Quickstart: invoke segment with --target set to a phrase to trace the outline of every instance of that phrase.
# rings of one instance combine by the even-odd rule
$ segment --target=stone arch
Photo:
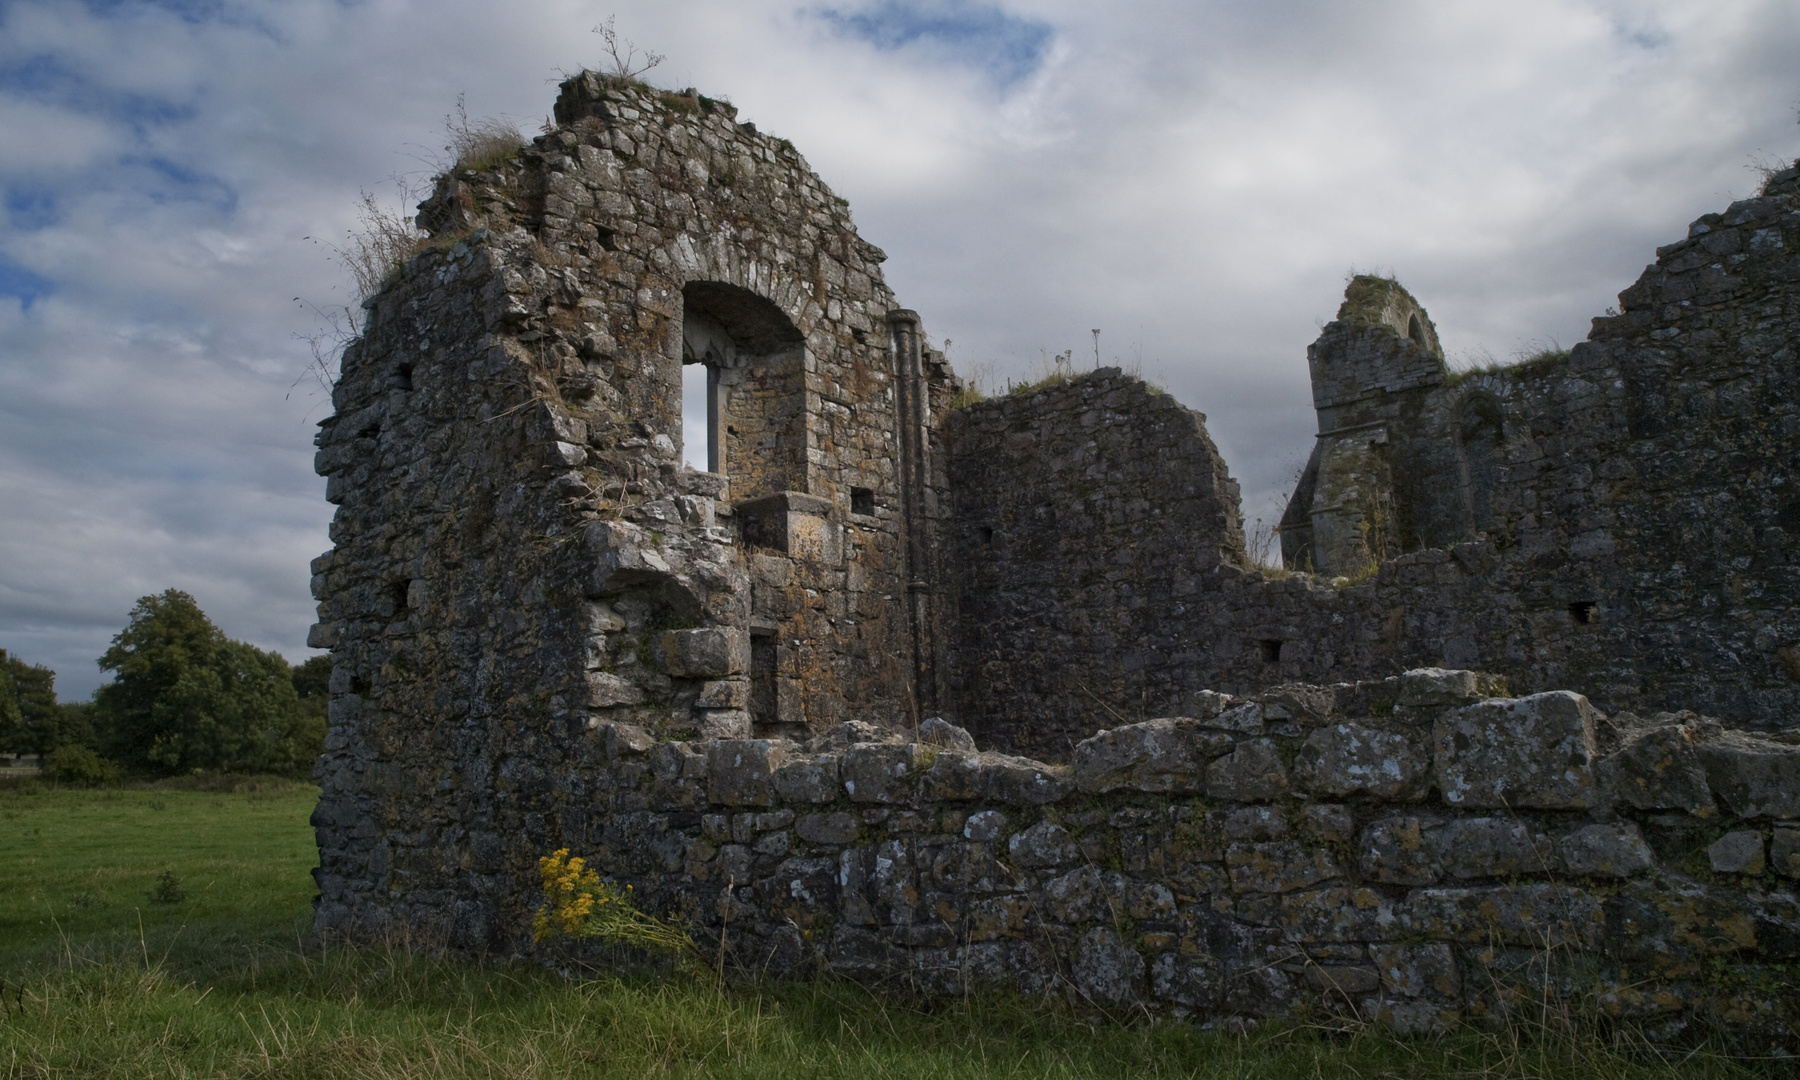
[[[727,476],[734,501],[790,490],[806,491],[806,443],[805,336],[785,311],[766,295],[732,282],[702,279],[688,281],[682,288],[681,357],[683,364],[704,364],[707,369],[708,468]]]

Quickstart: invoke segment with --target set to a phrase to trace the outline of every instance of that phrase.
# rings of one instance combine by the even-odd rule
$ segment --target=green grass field
[[[1779,1075],[1784,1062],[1735,1060],[1712,1051],[1669,1056],[1627,1050],[1565,1025],[1402,1041],[1375,1029],[1340,1031],[1268,1024],[1245,1037],[1201,1032],[1184,1023],[1095,1023],[1050,1000],[997,996],[934,1002],[881,999],[841,981],[716,989],[702,981],[601,978],[574,982],[531,965],[488,965],[391,949],[321,950],[307,939],[314,855],[307,819],[317,791],[309,786],[265,781],[203,789],[60,791],[23,781],[0,791],[0,1077],[845,1077],[1178,1077],[1243,1078],[1360,1077],[1729,1078]]]

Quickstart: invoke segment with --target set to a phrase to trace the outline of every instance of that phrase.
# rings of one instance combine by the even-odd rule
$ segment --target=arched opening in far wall
[[[693,465],[728,476],[733,501],[789,490],[805,490],[804,338],[790,319],[771,301],[747,289],[718,281],[695,281],[684,286],[682,332],[684,458]]]

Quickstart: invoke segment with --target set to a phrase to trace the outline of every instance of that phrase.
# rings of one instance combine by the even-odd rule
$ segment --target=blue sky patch
[[[0,296],[18,297],[24,308],[29,309],[36,299],[53,291],[51,282],[14,263],[5,257],[0,255]]]
[[[881,0],[856,12],[833,8],[817,9],[814,14],[844,36],[862,40],[885,52],[911,48],[983,70],[1004,87],[1031,75],[1041,64],[1055,31],[1048,23],[1011,15],[996,5],[954,0],[911,2],[907,0]]]
[[[48,184],[15,183],[6,188],[4,195],[4,205],[7,222],[12,228],[27,231],[45,228],[56,223],[60,214],[55,188]]]

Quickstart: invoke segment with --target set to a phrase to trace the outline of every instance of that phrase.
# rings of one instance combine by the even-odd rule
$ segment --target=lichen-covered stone
[[[786,761],[777,768],[774,775],[775,790],[783,800],[796,803],[820,803],[833,801],[841,791],[837,755],[823,754],[817,756]]]
[[[1557,846],[1564,866],[1570,874],[1600,877],[1629,877],[1652,867],[1655,862],[1654,854],[1635,823],[1614,823],[1587,825],[1564,836]]]
[[[1342,871],[1329,849],[1307,847],[1291,840],[1262,843],[1233,843],[1226,851],[1226,862],[1234,891],[1241,892],[1286,893],[1341,876]]]
[[[797,820],[795,830],[801,839],[812,843],[837,845],[848,844],[855,839],[858,831],[856,819],[846,812],[806,814]]]
[[[852,801],[860,803],[902,803],[911,801],[915,779],[922,770],[922,748],[916,743],[893,744],[856,744],[843,753],[840,769],[844,787]]]
[[[1427,843],[1433,853],[1435,863],[1451,876],[1463,879],[1541,874],[1554,870],[1560,865],[1555,842],[1546,834],[1532,829],[1524,822],[1494,817],[1483,817],[1449,821],[1427,833]]]
[[[1079,849],[1065,830],[1052,822],[1039,822],[1014,835],[1008,842],[1009,856],[1021,866],[1035,868],[1057,867],[1071,864],[1080,856]]]
[[[1765,867],[1764,841],[1763,834],[1758,830],[1738,830],[1727,833],[1707,847],[1707,853],[1712,869],[1719,873],[1760,875]]]
[[[1370,946],[1369,951],[1385,989],[1390,993],[1415,998],[1431,995],[1443,1000],[1454,1000],[1458,998],[1461,988],[1453,952],[1450,947],[1442,944],[1376,944]]]
[[[1116,1008],[1134,1004],[1142,993],[1146,965],[1141,955],[1122,941],[1114,930],[1108,927],[1097,927],[1084,934],[1077,942],[1073,968],[1075,985],[1082,995],[1095,1004]]]
[[[672,676],[716,679],[746,672],[749,661],[748,636],[739,629],[714,627],[668,631],[662,636],[660,647],[663,663]]]
[[[1284,795],[1288,788],[1287,770],[1271,740],[1265,738],[1241,742],[1229,753],[1219,758],[1206,768],[1205,793],[1214,798],[1246,802],[1269,801]]]
[[[1769,861],[1775,872],[1789,878],[1800,879],[1800,824],[1790,823],[1776,826],[1773,830],[1769,848]]]
[[[1193,792],[1201,790],[1207,764],[1233,746],[1231,736],[1209,729],[1202,720],[1178,717],[1157,719],[1104,731],[1075,745],[1072,761],[1074,782],[1081,791],[1098,793],[1129,789],[1151,792]]]
[[[1576,887],[1552,882],[1467,888],[1427,888],[1414,891],[1400,920],[1409,932],[1425,938],[1476,944],[1496,943],[1537,948],[1558,947],[1595,948],[1602,938],[1607,920],[1598,896]]]
[[[1713,794],[1734,815],[1744,818],[1770,817],[1789,818],[1800,816],[1800,744],[1783,742],[1739,732],[1726,732],[1701,744],[1697,749]]]
[[[1603,799],[1641,809],[1676,809],[1708,814],[1714,806],[1706,774],[1695,744],[1703,737],[1699,725],[1671,717],[1664,721],[1657,717],[1647,724],[1633,725],[1626,733],[1618,749],[1601,760],[1598,769]]]
[[[1363,873],[1380,882],[1399,885],[1425,885],[1435,883],[1440,875],[1433,848],[1425,843],[1424,822],[1417,816],[1382,818],[1369,824],[1364,830],[1360,841],[1359,862]]]
[[[766,740],[721,740],[709,744],[708,765],[710,780],[709,794],[713,802],[724,805],[747,806],[770,806],[776,800],[775,773],[785,761],[787,752],[782,744]]]
[[[982,797],[1012,805],[1039,806],[1057,802],[1069,794],[1073,786],[1066,772],[1029,759],[989,752],[979,756],[977,790]]]
[[[1405,672],[1401,677],[1400,704],[1413,707],[1462,705],[1479,699],[1476,672],[1435,668],[1422,668]]]
[[[1386,729],[1358,723],[1340,723],[1316,729],[1305,741],[1296,757],[1293,778],[1297,785],[1315,794],[1342,796],[1364,794],[1388,800],[1411,801],[1423,798],[1429,789],[1431,776],[1429,752],[1415,733],[1407,728]]]
[[[1552,691],[1518,699],[1492,699],[1446,713],[1434,726],[1434,769],[1437,786],[1448,804],[1473,808],[1522,808],[1569,809],[1590,807],[1594,800],[1595,721],[1602,716],[1583,696],[1563,691]]]

